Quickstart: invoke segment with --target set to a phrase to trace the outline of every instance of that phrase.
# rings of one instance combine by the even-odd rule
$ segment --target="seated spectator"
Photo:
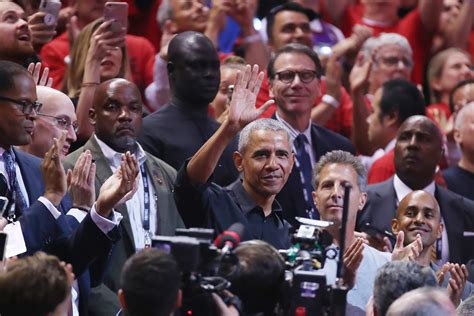
[[[161,315],[165,316],[172,315],[176,309],[179,309],[181,305],[182,295],[180,288],[181,280],[181,273],[176,262],[172,256],[157,249],[152,248],[142,250],[131,257],[126,261],[121,274],[121,287],[118,293],[119,300],[122,307],[122,313],[119,315],[142,316],[148,316]]]
[[[239,261],[239,269],[237,274],[230,277],[231,285],[230,291],[241,299],[243,306],[243,313],[246,315],[254,315],[261,312],[265,315],[274,315],[275,309],[282,298],[283,290],[285,279],[284,275],[285,271],[285,262],[282,257],[274,247],[263,241],[259,240],[250,240],[240,244],[234,251]]]
[[[450,109],[452,113],[456,113],[465,105],[473,101],[474,101],[474,79],[468,79],[458,83],[455,87],[451,90],[449,98],[449,103]]]
[[[474,121],[474,102],[471,102],[460,109],[456,116],[454,123],[454,139],[461,153],[461,157],[459,161],[456,165],[450,167],[443,172],[443,176],[449,190],[461,195],[469,199],[474,200],[474,190],[471,189],[474,187],[474,153],[473,130],[472,125]]]
[[[436,243],[437,251],[437,263],[441,265],[448,261],[455,263],[465,263],[474,256],[474,248],[471,241],[472,237],[463,234],[464,231],[474,231],[474,202],[464,198],[436,184],[434,180],[437,166],[442,154],[442,136],[439,130],[431,120],[423,116],[411,116],[403,123],[398,132],[394,153],[395,175],[391,178],[383,182],[368,187],[368,201],[358,220],[358,228],[362,230],[368,226],[375,228],[379,232],[391,232],[391,223],[398,205],[407,194],[414,190],[423,190],[435,196],[440,206],[442,220],[446,229],[444,230],[440,241]]]
[[[4,271],[0,271],[0,308],[1,315],[8,316],[28,315],[47,316],[56,316],[66,315],[70,312],[71,296],[71,288],[74,277],[71,264],[66,265],[55,257],[42,252],[38,252],[31,256],[19,259],[9,261]]]
[[[449,106],[449,96],[452,89],[461,81],[474,78],[474,72],[471,57],[467,52],[457,48],[451,48],[440,52],[431,59],[428,68],[427,75],[430,93],[430,104],[427,108],[427,116],[434,120],[441,129],[445,132],[451,113]]]
[[[404,239],[403,242],[406,245],[411,243],[420,236],[422,242],[423,248],[416,260],[420,265],[432,268],[437,274],[438,282],[440,286],[447,288],[449,296],[455,306],[459,305],[461,299],[465,299],[473,293],[474,287],[472,283],[466,281],[468,276],[468,272],[465,265],[453,264],[447,263],[441,267],[432,262],[433,257],[433,253],[436,249],[436,241],[442,236],[443,224],[441,224],[441,216],[438,203],[432,195],[423,191],[413,191],[404,198],[400,203],[395,217],[392,221],[392,231],[396,234],[403,230]]]
[[[394,79],[385,82],[376,92],[372,104],[372,113],[367,117],[368,129],[367,139],[377,150],[371,157],[363,156],[361,158],[368,171],[369,169],[368,182],[370,184],[374,183],[373,177],[376,176],[370,168],[374,162],[394,148],[396,135],[401,124],[409,117],[413,115],[425,115],[425,104],[422,96],[415,85],[403,79]]]
[[[219,89],[214,99],[210,104],[210,109],[213,115],[217,122],[222,123],[228,115],[228,107],[230,104],[230,98],[232,94],[232,89],[230,87],[235,85],[237,73],[238,71],[243,72],[245,69],[245,61],[241,57],[235,56],[230,56],[224,59],[220,67],[220,84]]]
[[[386,316],[430,316],[435,315],[456,316],[455,308],[447,296],[445,292],[435,288],[429,287],[422,287],[406,293],[393,302],[387,312]]]
[[[70,52],[71,60],[67,70],[67,76],[65,79],[65,85],[67,93],[77,104],[76,112],[79,128],[77,132],[78,143],[73,148],[77,148],[83,144],[92,134],[94,129],[89,120],[89,111],[92,105],[92,101],[97,87],[101,82],[114,78],[128,78],[130,75],[130,67],[127,57],[127,49],[124,43],[124,33],[116,34],[110,31],[111,21],[103,22],[102,18],[92,22],[82,29],[77,38]]]
[[[28,145],[20,146],[21,150],[38,157],[43,158],[47,151],[53,144],[54,138],[59,139],[63,131],[67,131],[64,147],[60,150],[61,160],[69,153],[69,149],[76,140],[76,134],[78,125],[73,103],[65,94],[57,90],[43,86],[36,86],[38,99],[43,105],[35,120],[35,127],[31,136],[32,140]]]
[[[434,272],[428,267],[424,267],[413,261],[394,261],[385,264],[378,270],[375,279],[373,291],[374,307],[374,315],[381,316],[385,316],[391,304],[398,298],[409,291],[425,286],[436,286],[437,284],[436,278]]]
[[[70,51],[77,38],[78,34],[85,26],[104,16],[104,6],[107,0],[73,0],[70,5],[73,12],[69,20],[70,29],[43,46],[40,53],[41,59],[44,65],[50,69],[50,74],[53,79],[53,88],[60,89],[65,88],[64,78],[67,76],[67,67],[69,67],[71,59],[70,55]],[[153,45],[146,39],[142,37],[131,35],[126,35],[125,38],[128,54],[128,61],[130,65],[130,76],[143,94],[147,85],[152,82],[153,76],[153,70],[151,66],[153,64],[155,52]],[[86,50],[83,56],[85,59]]]

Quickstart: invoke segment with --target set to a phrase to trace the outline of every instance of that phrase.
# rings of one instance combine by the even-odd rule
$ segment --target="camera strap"
[[[142,178],[144,191],[144,209],[142,221],[142,225],[145,232],[145,248],[147,248],[151,247],[151,243],[150,220],[150,194],[149,183],[147,177],[145,168],[144,163],[140,165],[140,170]]]

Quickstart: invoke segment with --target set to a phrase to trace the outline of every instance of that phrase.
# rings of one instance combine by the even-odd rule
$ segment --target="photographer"
[[[181,273],[173,256],[162,251],[153,248],[149,248],[138,252],[127,260],[122,271],[121,280],[121,288],[118,293],[119,300],[123,310],[118,315],[139,316],[163,316],[174,315],[174,312],[181,307],[182,297],[182,293],[180,288],[181,278]],[[217,307],[221,316],[237,316],[238,313],[235,307],[227,307],[217,295],[213,295]]]

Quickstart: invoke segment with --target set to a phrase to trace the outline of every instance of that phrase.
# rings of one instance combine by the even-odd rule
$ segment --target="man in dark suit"
[[[118,283],[123,265],[127,259],[137,251],[151,245],[151,238],[156,235],[173,235],[176,228],[184,226],[175,205],[172,193],[176,172],[173,168],[161,160],[144,151],[136,139],[136,134],[141,127],[143,105],[139,91],[135,84],[124,79],[113,79],[101,84],[97,89],[94,99],[94,106],[90,113],[91,121],[95,128],[95,133],[84,146],[67,156],[64,161],[65,169],[72,169],[81,153],[87,150],[90,151],[97,167],[95,182],[98,189],[116,168],[120,168],[120,155],[128,151],[134,154],[140,165],[140,175],[138,181],[138,190],[126,204],[120,205],[115,209],[123,215],[121,228],[122,238],[115,247],[104,282],[107,286],[92,290],[91,300],[90,304],[95,313],[106,315],[115,315],[120,308],[116,293],[120,287]],[[107,305],[102,301],[106,299]]]
[[[268,72],[270,96],[275,99],[277,109],[274,118],[283,123],[287,128],[292,139],[293,148],[296,155],[296,162],[287,182],[276,198],[282,207],[285,219],[296,226],[295,216],[314,218],[319,218],[319,214],[316,209],[312,197],[313,186],[312,181],[312,167],[326,152],[339,149],[355,154],[355,150],[350,141],[342,136],[311,122],[311,113],[315,100],[320,94],[320,80],[322,72],[321,64],[317,55],[310,47],[295,43],[284,46],[275,52],[268,65]]]
[[[440,207],[442,222],[445,228],[440,239],[435,243],[437,264],[442,264],[448,261],[455,263],[465,263],[474,257],[474,241],[472,235],[474,228],[474,202],[464,198],[434,183],[435,172],[442,155],[442,136],[435,124],[429,119],[423,116],[412,116],[403,123],[398,133],[395,148],[395,176],[384,182],[368,187],[368,201],[358,220],[358,229],[364,231],[370,227],[372,232],[379,232],[378,236],[383,236],[384,232],[390,232],[392,219],[401,200],[409,193],[414,190],[422,190],[434,195]]]

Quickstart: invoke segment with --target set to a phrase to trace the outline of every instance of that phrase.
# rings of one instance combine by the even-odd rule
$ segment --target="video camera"
[[[222,277],[221,270],[224,266],[226,271],[238,269],[238,259],[231,251],[240,243],[240,237],[243,233],[244,228],[242,224],[236,223],[223,233],[213,242],[214,230],[201,228],[180,229],[176,229],[176,236],[171,237],[163,236],[157,236],[152,239],[152,246],[172,254],[177,262],[182,274],[183,305],[180,311],[180,315],[207,316],[218,315],[211,293],[214,292],[221,296],[225,303],[233,304],[240,309],[240,302],[237,297],[230,298],[224,294],[224,290],[229,288],[231,284],[226,278]]]

